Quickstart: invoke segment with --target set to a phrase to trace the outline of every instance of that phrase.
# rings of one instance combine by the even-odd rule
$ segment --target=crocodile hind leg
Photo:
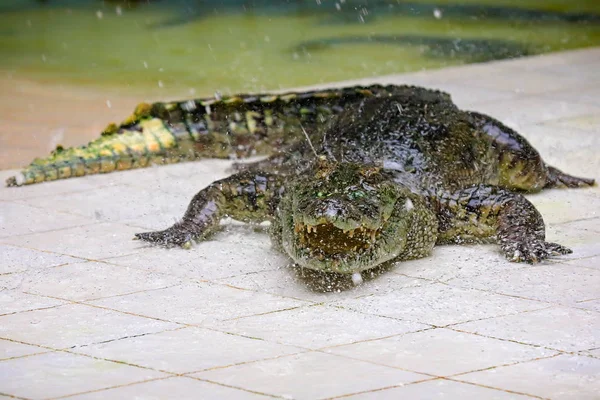
[[[545,187],[549,188],[556,187],[563,187],[574,188],[579,187],[590,186],[594,185],[595,180],[587,178],[582,178],[569,175],[551,166],[547,166],[547,179]]]
[[[278,200],[280,183],[277,176],[273,175],[247,171],[239,173],[213,183],[196,194],[190,203],[182,219],[166,230],[136,234],[134,238],[169,247],[177,246],[190,247],[193,241],[202,240],[217,229],[221,218],[230,217],[244,222],[265,221],[272,212]]]
[[[512,129],[491,117],[486,115],[474,112],[468,112],[476,126],[490,138],[493,148],[497,150],[499,163],[499,185],[509,189],[533,192],[552,187],[567,187],[572,188],[590,186],[594,185],[594,179],[582,178],[569,175],[545,163],[536,149],[523,137]]]
[[[559,244],[545,241],[545,225],[542,217],[535,207],[523,196],[497,186],[485,185],[478,185],[452,193],[437,194],[429,197],[439,221],[439,231],[438,242],[444,243],[451,242],[475,242],[487,239],[495,240],[500,246],[506,258],[514,262],[526,262],[531,263],[538,262],[550,256],[571,253],[570,249]]]

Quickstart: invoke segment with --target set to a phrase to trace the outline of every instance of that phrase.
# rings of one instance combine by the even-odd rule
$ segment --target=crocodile
[[[571,250],[562,245],[546,241],[544,222],[540,213],[523,195],[548,188],[593,186],[594,180],[569,175],[547,164],[525,138],[496,119],[480,113],[460,110],[447,93],[414,86],[375,85],[277,95],[243,95],[220,99],[141,105],[121,126],[111,125],[100,139],[110,142],[105,155],[73,158],[87,148],[62,150],[53,155],[56,159],[62,155],[62,173],[55,159],[50,175],[42,168],[24,171],[23,182],[144,166],[154,159],[164,162],[175,162],[192,158],[269,155],[258,161],[235,164],[235,173],[200,190],[192,199],[182,219],[165,230],[139,233],[134,238],[160,246],[189,248],[195,241],[205,240],[218,229],[220,220],[227,217],[250,223],[269,221],[273,243],[299,266],[325,272],[354,274],[392,262],[424,257],[430,254],[435,243],[496,242],[508,261],[534,263],[555,255],[569,254]],[[151,138],[152,143],[133,149],[134,137],[139,142]]]

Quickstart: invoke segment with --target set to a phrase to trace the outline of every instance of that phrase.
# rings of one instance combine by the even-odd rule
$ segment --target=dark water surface
[[[300,1],[203,1],[195,0],[145,1],[55,0],[2,0],[0,4],[0,69],[9,74],[32,77],[48,81],[95,87],[122,87],[153,92],[183,90],[191,95],[209,94],[217,90],[224,93],[273,89],[486,61],[596,45],[600,44],[600,0],[492,0],[330,1],[322,0]]]

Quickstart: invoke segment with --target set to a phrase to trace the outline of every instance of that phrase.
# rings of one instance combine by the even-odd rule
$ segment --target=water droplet
[[[98,19],[102,19],[103,17],[103,12],[101,10],[97,10],[99,11],[96,11],[96,15]]]

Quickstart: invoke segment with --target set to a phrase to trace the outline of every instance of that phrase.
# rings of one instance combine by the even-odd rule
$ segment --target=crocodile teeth
[[[348,233],[348,235],[351,239],[354,235],[354,230],[350,230]]]
[[[377,231],[373,230],[370,235],[371,241],[375,241],[376,237]]]

